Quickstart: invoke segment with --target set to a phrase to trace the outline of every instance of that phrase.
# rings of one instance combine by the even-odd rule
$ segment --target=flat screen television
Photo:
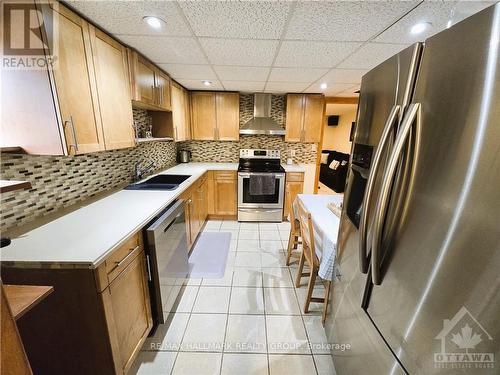
[[[341,116],[335,115],[332,115],[328,116],[328,126],[337,126],[339,122],[339,117]]]

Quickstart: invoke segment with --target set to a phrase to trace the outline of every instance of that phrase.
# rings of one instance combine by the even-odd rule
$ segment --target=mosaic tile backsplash
[[[24,224],[62,208],[67,207],[105,191],[131,181],[134,173],[134,167],[137,162],[145,163],[154,162],[157,169],[165,168],[174,164],[176,159],[176,146],[174,142],[152,142],[141,144],[134,148],[94,153],[76,156],[46,156],[1,154],[1,173],[2,179],[31,181],[32,189],[28,190],[8,192],[1,195],[1,221],[0,232]]]

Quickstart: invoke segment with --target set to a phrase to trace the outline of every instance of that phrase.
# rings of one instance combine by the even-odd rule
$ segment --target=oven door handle
[[[252,176],[267,176],[271,174],[276,178],[284,178],[286,174],[282,173],[267,173],[249,172],[238,172],[238,176],[244,178]]]

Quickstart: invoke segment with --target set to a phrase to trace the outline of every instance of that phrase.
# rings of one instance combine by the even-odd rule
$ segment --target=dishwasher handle
[[[184,211],[184,207],[185,203],[183,199],[179,199],[169,208],[156,220],[147,228],[147,232],[165,232],[173,223]]]

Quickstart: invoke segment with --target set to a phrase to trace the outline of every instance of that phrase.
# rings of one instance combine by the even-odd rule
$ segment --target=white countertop
[[[33,230],[17,238],[12,239],[12,244],[0,250],[0,259],[4,262],[21,262],[28,266],[54,266],[68,264],[77,264],[83,267],[94,268],[128,237],[142,228],[174,200],[204,173],[209,170],[237,170],[238,163],[188,163],[177,165],[162,172],[159,174],[187,174],[192,176],[173,191],[145,191],[121,190],[93,203],[83,207]],[[283,165],[286,171],[305,171],[298,165]]]

